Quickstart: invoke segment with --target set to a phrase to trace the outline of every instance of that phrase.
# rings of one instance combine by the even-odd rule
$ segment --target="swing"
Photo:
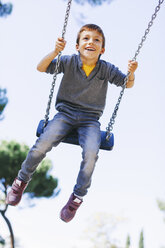
[[[114,145],[114,135],[112,132],[115,121],[121,100],[123,96],[129,76],[129,71],[124,79],[124,83],[115,107],[114,110],[107,127],[106,126],[106,131],[101,131],[101,140],[100,149],[107,150],[112,150]],[[57,79],[58,70],[60,62],[61,54],[63,53],[59,52],[57,60],[51,88],[48,102],[45,117],[43,121],[42,119],[39,123],[36,134],[38,138],[42,134],[44,130],[44,129],[48,123],[49,119],[49,114],[55,85],[56,77]],[[150,29],[153,24],[153,22],[156,17],[157,13],[160,9],[160,7],[164,0],[159,0],[159,2],[155,9],[155,11],[153,15],[152,16],[144,35],[143,36],[136,52],[135,51],[135,55],[132,60],[136,61],[136,59],[150,30]],[[78,134],[76,130],[77,129],[74,129],[68,134],[62,142],[77,145],[79,145]],[[64,38],[66,32],[66,28],[70,11],[71,4],[72,0],[68,0],[68,2],[65,17],[64,24],[62,32],[62,38]]]

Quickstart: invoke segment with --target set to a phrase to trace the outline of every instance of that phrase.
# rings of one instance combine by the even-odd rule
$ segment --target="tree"
[[[82,4],[86,3],[86,2],[93,6],[100,5],[106,2],[108,3],[112,1],[113,0],[75,0],[77,3]]]
[[[139,244],[139,248],[144,248],[144,240],[143,229],[140,234]]]
[[[2,4],[1,0],[0,2],[0,17],[6,17],[6,16],[11,14],[13,7],[14,6],[10,3]]]
[[[5,17],[11,14],[13,7],[12,3],[8,3],[2,4],[1,0],[0,3],[0,17]],[[113,0],[75,0],[77,3],[82,5],[83,4],[88,3],[93,6],[101,5],[106,2],[109,3]]]
[[[0,235],[0,245],[3,247],[5,245],[5,241]]]
[[[8,141],[1,141],[0,146],[0,167],[1,165],[0,174],[0,212],[8,227],[10,233],[11,247],[14,248],[14,237],[13,230],[11,224],[9,220],[6,216],[6,212],[9,206],[5,204],[8,189],[10,188],[14,179],[17,175],[20,166],[25,159],[29,150],[28,146],[24,144],[20,144],[15,141],[6,142]],[[37,197],[49,197],[53,195],[55,196],[60,191],[54,192],[58,184],[58,180],[48,173],[52,166],[52,162],[48,159],[44,159],[40,165],[37,169],[35,175],[34,173],[33,179],[27,188],[26,187],[25,193],[28,193],[28,196],[32,198]]]
[[[126,242],[126,248],[129,248],[130,246],[130,236],[128,234]]]
[[[4,119],[3,118],[3,115],[2,114],[4,110],[4,107],[5,109],[7,102],[8,104],[8,99],[6,95],[7,91],[6,89],[1,89],[0,87],[0,120]]]
[[[160,210],[165,214],[165,202],[161,200],[158,200],[157,203]],[[164,220],[165,222],[165,219]]]
[[[87,228],[84,233],[85,233],[86,238],[92,243],[92,247],[95,248],[118,248],[118,245],[116,244],[118,241],[119,240],[114,240],[113,236],[113,232],[116,228],[118,224],[122,221],[123,221],[123,218],[117,217],[114,216],[108,213],[100,212],[100,213],[93,214],[89,220],[89,224]]]
[[[159,200],[157,200],[157,203],[160,210],[165,214],[165,201]],[[165,248],[164,246],[161,248]],[[164,220],[165,222],[165,217]]]

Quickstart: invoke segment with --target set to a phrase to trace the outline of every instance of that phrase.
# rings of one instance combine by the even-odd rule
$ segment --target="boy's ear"
[[[79,51],[79,46],[80,45],[76,44],[76,50]]]
[[[105,48],[102,48],[101,53],[100,51],[101,56],[105,51]]]

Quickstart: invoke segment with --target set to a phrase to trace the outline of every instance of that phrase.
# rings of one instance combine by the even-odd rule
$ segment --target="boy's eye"
[[[84,40],[88,40],[88,37],[84,37]]]
[[[100,40],[99,39],[95,39],[95,41],[99,42]]]

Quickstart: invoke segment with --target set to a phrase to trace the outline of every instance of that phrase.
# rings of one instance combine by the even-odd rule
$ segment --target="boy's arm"
[[[129,60],[128,63],[128,72],[130,73],[129,76],[126,86],[126,88],[130,88],[133,87],[134,83],[134,79],[135,79],[134,73],[138,66],[138,65],[137,61],[133,61]]]
[[[41,72],[45,72],[47,69],[49,65],[52,61],[59,53],[60,52],[64,50],[66,43],[67,42],[63,39],[61,38],[57,38],[59,39],[56,41],[55,49],[42,59],[37,66],[37,70]]]

